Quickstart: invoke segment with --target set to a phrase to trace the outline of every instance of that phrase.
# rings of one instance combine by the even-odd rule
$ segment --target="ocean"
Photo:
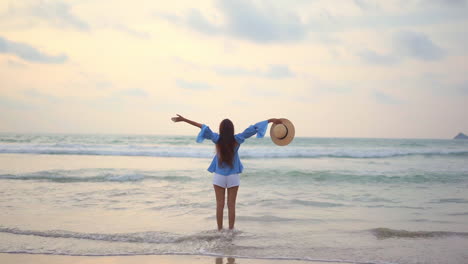
[[[333,138],[297,138],[285,148],[274,145],[269,138],[260,139],[250,138],[241,147],[239,153],[245,168],[238,193],[235,231],[216,231],[215,197],[208,167],[214,154],[214,145],[208,141],[198,145],[194,136],[39,134],[0,134],[0,253],[16,253],[91,256],[136,255],[200,255],[258,259],[275,259],[354,263],[468,263],[468,140]],[[227,227],[227,207],[224,220]]]

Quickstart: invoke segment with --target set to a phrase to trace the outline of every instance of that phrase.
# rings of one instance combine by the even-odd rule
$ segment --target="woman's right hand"
[[[174,122],[180,122],[185,120],[185,118],[178,114],[177,113],[177,117],[173,117],[170,119]]]

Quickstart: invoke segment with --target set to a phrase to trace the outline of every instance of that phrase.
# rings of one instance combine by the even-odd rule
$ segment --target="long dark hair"
[[[218,162],[221,167],[223,163],[229,165],[232,169],[234,160],[235,148],[237,144],[234,137],[234,126],[232,122],[228,119],[224,119],[220,124],[219,129],[219,139],[216,145],[216,149],[218,158]]]

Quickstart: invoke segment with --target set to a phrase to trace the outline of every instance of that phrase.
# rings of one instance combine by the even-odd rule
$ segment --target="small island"
[[[457,136],[454,137],[454,139],[468,139],[468,136],[460,132]]]

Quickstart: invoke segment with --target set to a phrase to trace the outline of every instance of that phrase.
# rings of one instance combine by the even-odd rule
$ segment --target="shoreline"
[[[325,263],[330,264],[357,263],[334,260],[295,260],[292,258],[277,259],[273,258],[253,258],[230,256],[188,255],[178,255],[174,254],[168,255],[132,255],[110,256],[76,256],[64,255],[42,254],[10,253],[0,253],[0,263],[11,264],[19,263],[24,264],[63,264],[67,263],[86,264],[98,263],[109,264],[132,264],[136,263],[141,264],[182,264],[186,263],[201,264],[209,263],[220,264],[283,264],[287,263],[304,264],[321,264]]]

